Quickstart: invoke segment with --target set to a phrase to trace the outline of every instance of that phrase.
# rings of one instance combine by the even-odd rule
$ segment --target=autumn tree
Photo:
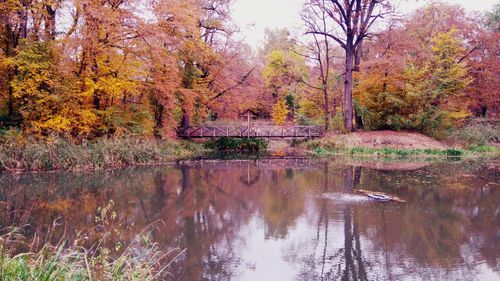
[[[16,98],[23,123],[23,129],[30,134],[38,136],[48,135],[52,133],[58,133],[71,134],[76,136],[90,132],[93,119],[92,114],[87,111],[78,110],[78,105],[79,97],[74,95],[72,89],[71,81],[64,81],[64,75],[57,69],[60,65],[55,57],[53,48],[49,43],[39,42],[34,42],[23,47],[18,50],[16,56],[7,60],[8,64],[17,70],[11,83],[14,98]]]
[[[430,59],[423,62],[409,60],[404,63],[404,69],[402,73],[388,72],[383,63],[374,64],[369,71],[365,70],[360,78],[360,83],[356,88],[356,94],[365,111],[363,114],[370,129],[412,129],[436,135],[454,118],[460,117],[466,113],[463,101],[464,91],[471,81],[467,77],[467,69],[464,63],[460,61],[464,54],[464,47],[453,29],[448,32],[438,34],[431,39],[432,45],[428,47],[432,55]]]
[[[288,114],[289,114],[289,110],[285,100],[282,96],[275,104],[273,108],[272,115],[273,120],[275,124],[280,126],[284,124],[286,122]]]
[[[484,21],[479,22],[478,27],[475,31],[477,35],[473,44],[474,48],[469,55],[462,59],[468,64],[468,75],[474,79],[468,88],[469,90],[467,94],[470,109],[475,115],[485,117],[498,117],[500,113],[498,109],[500,108],[500,95],[497,94],[500,92],[500,79],[498,71],[500,67],[500,61],[497,55],[500,51],[500,47],[498,41],[500,38],[500,5],[495,5],[495,8],[485,16]]]
[[[285,29],[279,29],[272,31],[268,31],[266,36],[267,40],[264,46],[261,50],[261,55],[269,52],[265,57],[265,66],[261,73],[267,88],[275,104],[281,98],[285,99],[289,109],[294,116],[297,105],[297,101],[300,95],[303,91],[303,82],[307,76],[308,70],[304,60],[297,50],[299,47],[290,37],[290,33]]]
[[[353,117],[353,100],[352,96],[353,84],[353,71],[358,68],[361,60],[361,52],[364,39],[370,36],[370,30],[377,19],[382,18],[390,6],[389,1],[379,0],[365,0],[343,1],[331,0],[333,1],[311,0],[306,4],[312,9],[320,11],[325,11],[329,18],[328,26],[330,31],[315,30],[313,26],[308,26],[307,34],[315,34],[327,36],[341,46],[345,50],[344,113],[344,125],[346,130],[353,131],[352,115]]]
[[[329,30],[327,24],[329,16],[325,9],[318,9],[318,6],[313,4],[310,2],[306,2],[301,13],[302,18],[308,30],[320,31],[323,34],[311,33],[313,40],[309,44],[305,43],[305,48],[307,52],[304,56],[310,60],[313,61],[315,70],[319,73],[318,77],[319,83],[303,81],[310,87],[321,91],[323,95],[323,113],[325,130],[329,130],[330,118],[330,87],[330,80],[332,76],[333,68],[332,70],[333,48],[327,34]],[[325,0],[323,0],[321,6],[325,6]]]
[[[9,1],[4,1],[0,2],[0,40],[1,56],[5,58],[13,58],[20,46],[30,41],[37,41],[41,40],[48,42],[55,39],[56,17],[55,19],[56,11],[60,5],[60,1],[52,1],[48,0],[38,1],[28,1],[13,0]],[[6,114],[9,119],[16,119],[16,99],[14,96],[14,90],[10,84],[12,80],[17,74],[17,70],[14,63],[8,67],[0,62],[0,68],[2,72],[2,96],[5,100],[6,110]]]

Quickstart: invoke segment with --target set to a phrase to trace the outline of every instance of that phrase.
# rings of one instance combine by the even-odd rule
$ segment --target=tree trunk
[[[19,39],[25,39],[27,38],[28,30],[28,7],[23,7],[19,13],[18,11],[18,13],[20,20],[19,38],[15,45],[17,45],[18,42],[19,44]]]
[[[353,112],[353,102],[352,98],[353,84],[353,66],[354,52],[354,48],[352,44],[352,39],[351,42],[347,44],[345,51],[346,51],[345,72],[344,97],[344,127],[346,131],[351,132],[353,131],[353,124],[352,120]]]
[[[327,85],[323,85],[324,101],[325,102],[324,107],[324,115],[325,127],[325,131],[328,131],[329,127],[330,117],[329,103],[328,94]]]
[[[14,114],[14,103],[13,88],[10,83],[13,79],[13,75],[14,76],[10,70],[7,78],[8,88],[7,107],[8,112],[7,112],[9,117],[12,118]]]
[[[56,10],[50,5],[46,5],[45,7],[47,13],[45,23],[45,29],[46,39],[49,40],[55,40],[56,34]]]
[[[362,129],[364,126],[362,116],[357,112],[359,111],[355,110],[355,115],[354,113],[355,121],[355,128],[358,129]]]
[[[183,109],[183,114],[181,123],[181,127],[184,128],[188,128],[190,125],[190,116],[189,112],[188,112],[184,110]]]
[[[96,85],[98,81],[98,65],[97,61],[96,56],[93,52],[92,54],[92,71],[94,76],[92,80]],[[101,108],[101,95],[100,90],[95,90],[93,94],[93,105],[96,110],[100,110]]]
[[[161,133],[160,132],[163,128],[164,108],[164,106],[157,100],[155,100],[154,103],[154,109],[155,129],[155,133],[154,133],[156,138],[160,138],[161,137]]]
[[[360,69],[361,58],[362,52],[362,47],[363,41],[361,41],[357,46],[355,51],[354,64],[354,71],[359,71]]]
[[[363,42],[361,41],[356,48],[355,52],[353,53],[355,54],[354,59],[354,66],[353,71],[359,72],[360,71],[360,67],[362,51],[362,46]],[[359,113],[358,110],[354,110],[355,126],[356,129],[362,129],[364,126],[362,117]]]

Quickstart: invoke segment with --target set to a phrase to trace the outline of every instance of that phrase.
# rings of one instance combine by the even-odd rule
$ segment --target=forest
[[[306,0],[301,11],[303,30],[281,29],[267,30],[264,44],[256,50],[234,35],[240,30],[231,17],[232,0],[2,0],[0,4],[0,122],[2,135],[19,135],[42,139],[55,135],[78,141],[127,135],[173,139],[179,127],[214,122],[235,122],[243,111],[249,110],[276,124],[322,125],[327,130],[349,132],[356,129],[373,130],[387,129],[415,131],[438,137],[472,117],[498,118],[500,113],[499,74],[500,5],[485,14],[467,12],[459,6],[440,2],[432,2],[406,16],[396,13],[391,1],[365,0],[346,2],[340,1]]]

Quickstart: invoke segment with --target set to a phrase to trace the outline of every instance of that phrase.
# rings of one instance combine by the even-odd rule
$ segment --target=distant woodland
[[[128,134],[172,138],[180,127],[201,124],[208,121],[233,123],[245,110],[250,110],[260,117],[276,124],[322,125],[329,130],[351,131],[357,128],[369,130],[387,129],[416,131],[432,134],[458,125],[466,119],[475,116],[498,118],[500,114],[500,48],[500,5],[494,6],[488,14],[468,13],[458,6],[434,2],[406,16],[395,13],[391,1],[377,0],[336,1],[332,0],[306,0],[301,14],[304,23],[302,30],[280,29],[267,31],[265,41],[257,50],[237,39],[238,28],[231,18],[231,0],[0,0],[0,131],[2,135],[14,131],[39,138],[57,135],[79,140]]]

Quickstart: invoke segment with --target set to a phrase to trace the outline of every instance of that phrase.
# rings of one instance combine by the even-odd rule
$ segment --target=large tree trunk
[[[363,42],[361,41],[356,48],[355,52],[354,63],[354,71],[358,72],[360,71],[360,67],[362,51],[362,44]],[[354,110],[355,126],[356,129],[362,129],[364,126],[362,116],[359,114],[358,110]]]
[[[359,71],[360,69],[361,57],[362,53],[362,49],[363,41],[361,41],[357,46],[356,51],[355,49],[354,66],[354,71]]]
[[[352,98],[353,84],[353,67],[354,51],[354,47],[352,43],[352,38],[346,46],[345,76],[344,93],[344,127],[346,131],[351,132],[353,131],[353,124],[352,120],[353,112],[353,102]]]

